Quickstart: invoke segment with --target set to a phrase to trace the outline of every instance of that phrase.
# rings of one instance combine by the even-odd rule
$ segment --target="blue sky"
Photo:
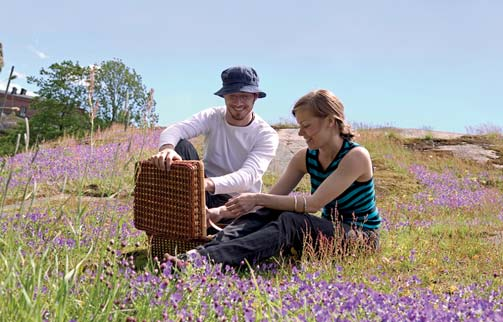
[[[181,120],[204,108],[223,104],[223,100],[213,94],[221,85],[220,72],[227,67],[240,64],[254,66],[261,79],[261,88],[269,95],[256,103],[255,111],[269,122],[291,121],[290,110],[295,100],[312,89],[327,88],[340,97],[346,106],[346,118],[354,123],[376,126],[391,126],[459,132],[465,132],[467,127],[492,126],[503,127],[503,0],[444,0],[278,1],[271,0],[243,1],[214,0],[210,1],[81,1],[7,1],[0,6],[0,40],[4,46],[5,65],[0,75],[0,88],[4,89],[10,68],[14,64],[18,77],[14,85],[37,91],[25,82],[25,76],[35,75],[53,63],[68,59],[86,65],[118,58],[141,75],[147,88],[154,88],[161,126]]]

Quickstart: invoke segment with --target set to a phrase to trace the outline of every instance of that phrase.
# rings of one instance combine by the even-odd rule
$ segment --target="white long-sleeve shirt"
[[[271,126],[255,113],[255,118],[250,124],[244,127],[234,126],[227,123],[225,119],[226,106],[205,109],[183,122],[179,122],[169,126],[161,133],[159,147],[169,143],[175,146],[182,139],[189,139],[201,135],[205,135],[205,147],[203,160],[206,174],[215,184],[215,194],[232,194],[246,192],[260,192],[262,187],[262,178],[276,152],[279,142],[278,134]]]

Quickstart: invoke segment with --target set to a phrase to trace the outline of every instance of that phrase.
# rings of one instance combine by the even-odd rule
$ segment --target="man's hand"
[[[173,146],[169,146],[169,147],[163,149],[151,157],[149,158],[149,162],[155,165],[158,169],[163,170],[169,171],[170,168],[173,161],[178,160],[182,160],[181,156],[171,147]]]
[[[220,206],[222,207],[212,208],[206,208],[206,212],[207,220],[211,220],[213,223],[217,223],[221,220],[223,219],[221,212],[221,208],[224,208],[224,206]],[[208,224],[209,226],[209,221]]]
[[[229,211],[225,205],[220,207],[212,208],[206,208],[207,219],[210,219],[213,223],[217,223],[223,219],[226,219],[239,217],[239,214],[235,213]]]
[[[228,212],[232,213],[233,216],[238,216],[247,213],[251,211],[258,205],[257,198],[258,194],[254,193],[243,193],[239,195],[230,199],[225,205]]]

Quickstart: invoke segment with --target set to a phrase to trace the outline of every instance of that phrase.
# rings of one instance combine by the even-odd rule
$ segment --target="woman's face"
[[[333,135],[330,125],[331,123],[328,117],[320,117],[314,116],[310,110],[306,109],[301,109],[296,112],[296,120],[300,127],[298,135],[303,137],[308,145],[309,149],[317,149],[325,144],[328,139]]]

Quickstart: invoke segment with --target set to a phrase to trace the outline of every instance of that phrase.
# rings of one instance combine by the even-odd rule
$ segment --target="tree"
[[[136,125],[140,125],[145,115],[148,115],[148,121],[155,123],[157,119],[154,109],[155,103],[151,106],[151,110],[147,111],[147,106],[149,95],[145,87],[142,83],[142,78],[135,70],[128,67],[119,59],[113,59],[115,60],[105,61],[96,69],[96,80],[95,97],[99,104],[98,117],[108,123],[120,122],[127,124],[131,123]]]
[[[40,139],[49,140],[57,138],[66,134],[79,136],[84,134],[90,127],[89,116],[85,110],[74,107],[53,99],[36,98],[33,105],[36,105],[37,112],[30,119],[30,131]]]
[[[62,61],[64,62],[52,64],[48,69],[42,69],[40,72],[41,77],[28,77],[28,83],[34,84],[39,86],[38,95],[29,106],[37,112],[30,118],[30,127],[33,134],[41,139],[53,139],[65,134],[74,134],[81,133],[89,128],[89,121],[87,112],[90,107],[86,105],[87,92],[86,79],[87,81],[88,68],[70,61]]]
[[[25,124],[23,120],[14,116],[8,115],[9,116],[4,116],[4,120],[9,117],[13,124],[7,128],[0,130],[0,156],[13,155],[18,147],[18,151],[22,151],[25,143],[23,139],[26,132]],[[19,146],[17,145],[18,141],[19,137]]]
[[[106,61],[92,67],[81,67],[78,62],[66,61],[53,64],[47,69],[41,69],[39,77],[29,77],[27,82],[37,85],[39,97],[31,105],[38,113],[30,120],[33,127],[33,133],[41,136],[46,139],[54,138],[65,133],[70,134],[77,133],[90,128],[90,122],[91,112],[95,102],[98,102],[95,123],[105,127],[119,121],[128,124],[140,125],[147,110],[147,103],[148,94],[140,76],[121,61],[116,59],[111,61]],[[157,122],[157,116],[152,108],[149,114],[150,124]],[[94,78],[94,88],[89,88],[91,74]],[[90,101],[88,94],[92,95]]]

